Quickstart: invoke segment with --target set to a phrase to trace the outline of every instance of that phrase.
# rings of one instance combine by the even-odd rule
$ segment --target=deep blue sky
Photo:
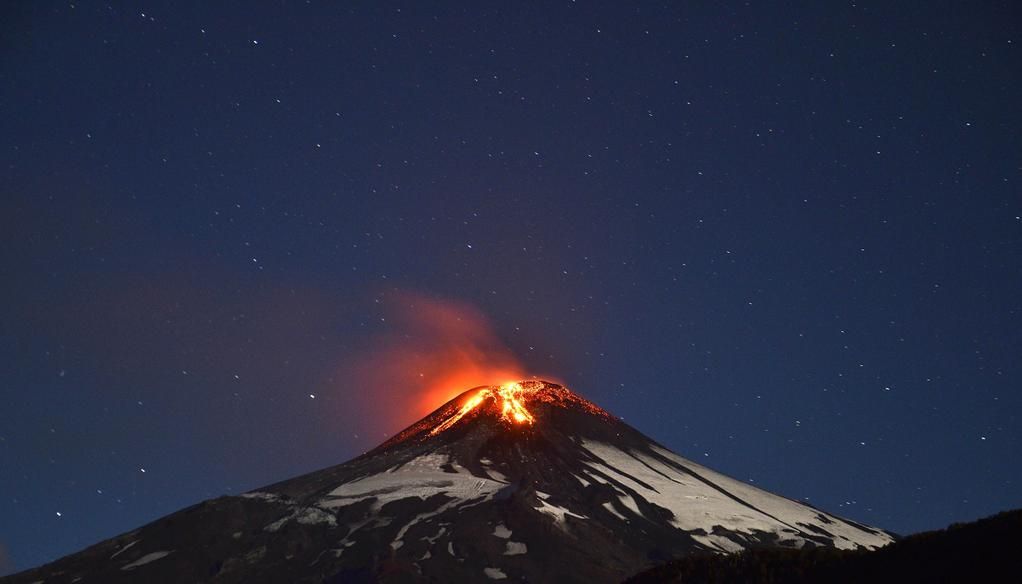
[[[431,332],[394,316],[410,298],[478,311],[490,320],[486,343],[507,345],[527,369],[556,377],[677,452],[726,473],[861,521],[907,534],[1022,506],[1022,218],[1022,13],[1017,2],[641,3],[372,3],[351,7],[321,2],[82,3],[4,3],[0,32],[0,571],[40,564],[206,498],[242,491],[349,459],[416,416],[380,417],[380,408],[403,411],[401,400],[351,372],[400,340],[429,345]]]

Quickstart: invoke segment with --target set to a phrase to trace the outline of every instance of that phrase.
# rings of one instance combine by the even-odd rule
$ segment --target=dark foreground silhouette
[[[945,529],[909,536],[876,551],[842,551],[827,547],[808,550],[752,549],[731,555],[695,554],[645,571],[629,579],[628,583],[677,582],[700,584],[733,583],[782,584],[890,582],[905,583],[968,582],[1021,582],[1022,576],[1022,510],[1013,510],[967,524],[954,524]]]

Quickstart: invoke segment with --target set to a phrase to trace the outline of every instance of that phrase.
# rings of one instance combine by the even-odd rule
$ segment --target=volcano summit
[[[14,578],[14,582],[134,581],[161,582],[199,581],[220,582],[480,581],[508,579],[536,582],[614,582],[657,563],[695,551],[732,552],[751,547],[789,547],[877,548],[892,541],[891,535],[742,483],[678,456],[565,387],[542,381],[524,381],[468,390],[375,449],[351,461],[241,495],[207,501]]]

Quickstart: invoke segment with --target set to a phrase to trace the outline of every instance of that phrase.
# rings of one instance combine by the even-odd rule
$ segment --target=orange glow
[[[456,352],[448,359],[439,361],[432,367],[425,368],[423,388],[413,401],[416,417],[425,416],[441,405],[456,397],[468,388],[502,384],[505,380],[525,377],[520,371],[507,364],[488,364],[486,356],[478,354],[467,354],[463,352]]]
[[[365,432],[390,434],[427,415],[469,388],[499,386],[511,380],[528,379],[525,368],[498,335],[492,323],[477,309],[469,305],[402,292],[389,291],[379,304],[387,326],[382,333],[370,338],[364,347],[349,354],[334,376],[349,398],[346,408],[359,412],[359,423]]]
[[[612,420],[612,415],[560,384],[537,379],[474,388],[465,392],[456,400],[446,404],[432,415],[422,419],[391,438],[379,447],[384,448],[410,440],[428,440],[459,425],[470,426],[483,421],[483,427],[491,428],[494,420],[511,428],[518,426],[530,427],[546,419],[555,409],[564,409]]]
[[[489,395],[490,389],[482,389],[463,404],[459,412],[435,428],[430,433],[434,435],[450,427],[485,400]]]
[[[497,395],[502,401],[502,416],[505,420],[520,423],[528,422],[530,424],[534,422],[534,418],[524,406],[527,390],[519,383],[510,383],[502,386],[497,390]],[[536,391],[531,389],[530,393]]]
[[[540,390],[544,386],[538,383],[527,387],[516,381],[498,386],[493,386],[482,389],[468,399],[456,413],[431,430],[429,435],[435,435],[450,428],[472,411],[488,400],[493,401],[494,405],[490,411],[499,411],[501,419],[510,424],[534,423],[535,419],[525,406],[529,396]]]

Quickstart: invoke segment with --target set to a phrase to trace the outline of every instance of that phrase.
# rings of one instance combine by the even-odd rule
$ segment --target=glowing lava
[[[451,427],[469,413],[488,400],[492,400],[496,406],[502,420],[510,424],[533,424],[535,419],[525,406],[528,396],[534,394],[544,386],[540,383],[530,383],[526,386],[518,382],[513,382],[502,385],[483,388],[469,398],[457,412],[432,429],[429,434],[436,435]]]
[[[593,415],[609,420],[616,420],[611,414],[559,384],[537,379],[495,385],[477,386],[469,390],[391,438],[378,448],[385,449],[408,440],[420,440],[433,438],[463,421],[468,423],[483,416],[489,419],[495,418],[510,428],[517,426],[532,426],[552,419],[546,417],[556,409],[574,415]]]
[[[491,397],[491,390],[488,388],[480,391],[465,402],[458,412],[430,431],[430,435],[435,435],[449,428],[484,401],[487,397]]]

